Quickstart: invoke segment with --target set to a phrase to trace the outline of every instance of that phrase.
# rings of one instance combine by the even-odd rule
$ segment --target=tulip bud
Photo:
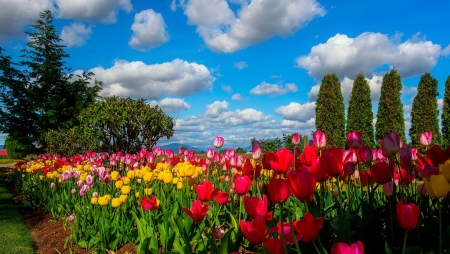
[[[98,192],[93,192],[92,195],[93,198],[97,198],[98,196]]]
[[[399,136],[397,133],[393,132],[392,132],[383,137],[384,138],[380,141],[381,143],[382,150],[383,156],[384,156],[388,158],[391,157],[396,154],[399,150],[401,145],[401,141]]]
[[[363,164],[367,163],[373,160],[373,155],[372,151],[369,146],[362,146],[358,149],[357,153],[358,161],[359,162]]]
[[[71,192],[72,196],[73,195],[76,193],[76,189],[72,189]]]
[[[55,186],[55,183],[52,182],[50,185],[50,187],[52,190]]]
[[[334,198],[335,197],[339,196],[339,191],[338,190],[334,190],[333,193]]]
[[[75,217],[73,216],[75,215],[70,215],[68,218],[69,223],[70,222],[73,222]]]
[[[325,149],[327,144],[327,142],[326,138],[325,133],[319,130],[318,130],[314,132],[313,137],[313,143],[316,148],[316,149],[321,150]]]
[[[427,191],[425,186],[422,182],[422,184],[419,184],[417,188],[417,193],[422,196],[423,195],[427,194]]]
[[[360,146],[361,148],[362,142],[362,133],[360,132],[353,131],[347,134],[346,141],[349,148],[354,149],[359,149]]]
[[[388,197],[390,197],[393,193],[393,184],[392,182],[388,182],[388,183],[383,184],[383,193]]]
[[[224,142],[224,138],[219,136],[216,136],[216,137],[214,141],[214,147],[217,148],[221,148],[223,146]]]
[[[432,132],[425,132],[420,135],[420,139],[419,142],[422,147],[427,147],[431,145],[432,141]]]
[[[222,228],[215,228],[213,232],[213,234],[216,240],[217,239],[222,239],[224,237],[225,233],[224,229]]]
[[[260,142],[256,140],[253,140],[252,143],[252,158],[255,160],[260,159],[262,152],[261,145],[260,147]]]
[[[292,136],[292,143],[295,147],[296,146],[300,143],[300,137],[298,133],[294,133]]]

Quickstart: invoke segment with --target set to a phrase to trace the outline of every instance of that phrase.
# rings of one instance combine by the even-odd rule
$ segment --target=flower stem
[[[404,233],[403,245],[402,250],[402,254],[405,254],[406,249],[407,237],[408,232],[406,229]]]
[[[282,201],[280,204],[280,212],[279,217],[280,217],[279,221],[281,228],[281,236],[283,248],[284,252],[283,253],[287,254],[287,245],[284,233],[283,218],[282,213],[283,215],[283,209],[284,207]]]
[[[438,207],[439,223],[439,253],[443,253],[442,250],[442,225],[441,208],[441,201],[439,201],[438,203]]]
[[[291,231],[292,236],[294,240],[296,248],[298,254],[302,254],[301,253],[297,239],[295,234],[295,230],[293,226],[290,209],[288,209],[288,221],[290,225]]]

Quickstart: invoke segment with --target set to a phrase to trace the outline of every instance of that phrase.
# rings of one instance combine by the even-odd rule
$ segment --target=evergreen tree
[[[350,95],[347,116],[347,132],[357,131],[362,133],[362,137],[363,145],[367,145],[374,149],[375,149],[372,105],[370,94],[370,87],[363,74],[359,73],[354,81],[352,91]]]
[[[320,87],[316,104],[316,129],[324,132],[326,136],[328,144],[340,147],[344,147],[346,142],[345,141],[345,111],[344,100],[341,91],[340,83],[336,74],[326,74],[322,80]]]
[[[392,69],[390,72],[385,74],[383,78],[381,89],[381,93],[379,101],[377,116],[375,138],[377,142],[390,132],[396,132],[404,142],[406,141],[405,136],[405,128],[403,110],[403,105],[400,98],[401,94],[402,85],[401,78],[396,69]]]
[[[38,145],[43,149],[43,134],[52,129],[69,128],[78,124],[77,117],[80,111],[94,101],[100,90],[100,82],[95,81],[93,86],[89,86],[93,73],[84,73],[72,82],[72,75],[66,73],[71,69],[65,66],[64,58],[68,57],[53,25],[52,13],[48,10],[40,13],[40,18],[31,26],[35,31],[25,33],[30,37],[26,48],[22,50],[22,60],[14,64],[9,56],[4,56],[0,48],[0,101],[3,105],[3,109],[0,113],[0,131],[7,133],[14,139],[19,139],[23,145],[32,147]],[[19,65],[17,70],[13,65]]]
[[[443,139],[443,147],[446,148],[450,146],[450,77],[449,75],[445,83],[445,89],[443,101],[443,110],[441,118],[442,131]]]
[[[409,130],[409,134],[411,138],[411,144],[414,148],[420,146],[419,140],[422,132],[432,132],[432,143],[435,144],[440,145],[442,140],[442,136],[439,129],[439,122],[438,118],[439,112],[436,96],[438,96],[438,81],[427,72],[423,75],[422,75],[417,89],[417,93],[413,101],[411,113],[411,126]]]

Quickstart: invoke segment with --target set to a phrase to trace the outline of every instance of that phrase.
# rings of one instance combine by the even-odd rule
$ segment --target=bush
[[[5,141],[5,149],[7,150],[8,156],[9,158],[14,159],[23,159],[28,155],[32,153],[33,149],[31,146],[30,146],[20,138],[14,137],[10,135],[8,135]]]

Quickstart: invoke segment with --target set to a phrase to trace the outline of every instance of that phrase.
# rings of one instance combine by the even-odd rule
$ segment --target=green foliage
[[[234,151],[238,154],[245,154],[246,152],[243,148],[239,147]]]
[[[261,147],[262,152],[275,152],[281,148],[283,147],[283,141],[279,138],[277,137],[273,139],[265,139],[259,140]]]
[[[352,91],[349,100],[347,122],[347,133],[353,131],[357,131],[362,133],[362,137],[363,145],[367,145],[374,149],[375,149],[372,105],[370,94],[370,87],[363,74],[359,73],[354,81]]]
[[[439,129],[439,122],[438,117],[439,111],[436,96],[438,96],[438,81],[427,72],[423,75],[422,75],[417,89],[418,91],[413,101],[411,113],[411,126],[409,130],[409,134],[411,138],[411,145],[414,147],[418,147],[421,133],[426,132],[433,132],[432,141],[433,144],[440,145],[442,140],[442,136]]]
[[[328,145],[334,145],[340,147],[345,147],[345,111],[344,100],[341,92],[340,83],[336,74],[332,74],[326,74],[322,80],[320,87],[316,104],[316,129],[323,131],[326,135]]]
[[[91,129],[84,129],[81,127],[72,127],[74,128],[67,129],[51,130],[44,134],[44,138],[46,145],[46,152],[50,154],[59,154],[67,156],[72,156],[78,154],[82,154],[89,150],[95,151],[99,151],[100,145],[99,139]]]
[[[400,99],[402,86],[401,78],[396,69],[393,69],[389,72],[384,75],[382,83],[378,109],[377,116],[376,128],[375,137],[376,141],[380,140],[386,135],[391,132],[395,132],[399,134],[401,140],[406,141],[405,134],[405,128],[403,110],[403,105]]]
[[[443,139],[443,147],[445,148],[450,146],[450,77],[449,75],[445,83],[445,89],[443,101],[443,110],[441,118],[442,131]]]
[[[0,111],[0,132],[7,133],[23,138],[21,142],[30,146],[44,148],[43,135],[51,129],[68,128],[78,125],[77,114],[96,99],[100,90],[100,82],[93,81],[94,85],[90,85],[93,73],[82,73],[74,82],[72,74],[67,74],[70,70],[65,64],[64,60],[68,55],[64,50],[64,46],[60,44],[61,39],[57,36],[57,32],[52,23],[52,13],[48,10],[40,13],[40,17],[32,27],[34,31],[25,33],[30,37],[26,48],[22,50],[22,60],[17,63],[12,62],[11,57],[3,55],[2,49],[0,49],[0,101],[3,105],[4,110]]]
[[[130,98],[109,97],[100,100],[83,110],[79,116],[79,120],[84,130],[90,129],[95,132],[101,143],[101,151],[110,153],[120,151],[131,153],[136,153],[144,146],[151,150],[158,140],[163,137],[171,138],[174,132],[173,128],[174,124],[173,119],[165,114],[159,107],[147,103],[142,99],[134,100]]]
[[[283,134],[283,143],[284,147],[290,150],[291,151],[293,151],[294,147],[294,145],[292,142],[292,134]],[[307,136],[304,136],[299,135],[300,139],[300,141],[298,145],[297,146],[299,150],[300,148],[300,153],[304,152],[303,151],[305,137],[307,138]],[[295,154],[298,155],[300,154]]]
[[[28,155],[29,155],[32,150],[32,149],[28,143],[19,137],[11,136],[13,135],[8,135],[5,141],[5,149],[7,150],[8,156],[9,158],[14,159],[23,159]]]

